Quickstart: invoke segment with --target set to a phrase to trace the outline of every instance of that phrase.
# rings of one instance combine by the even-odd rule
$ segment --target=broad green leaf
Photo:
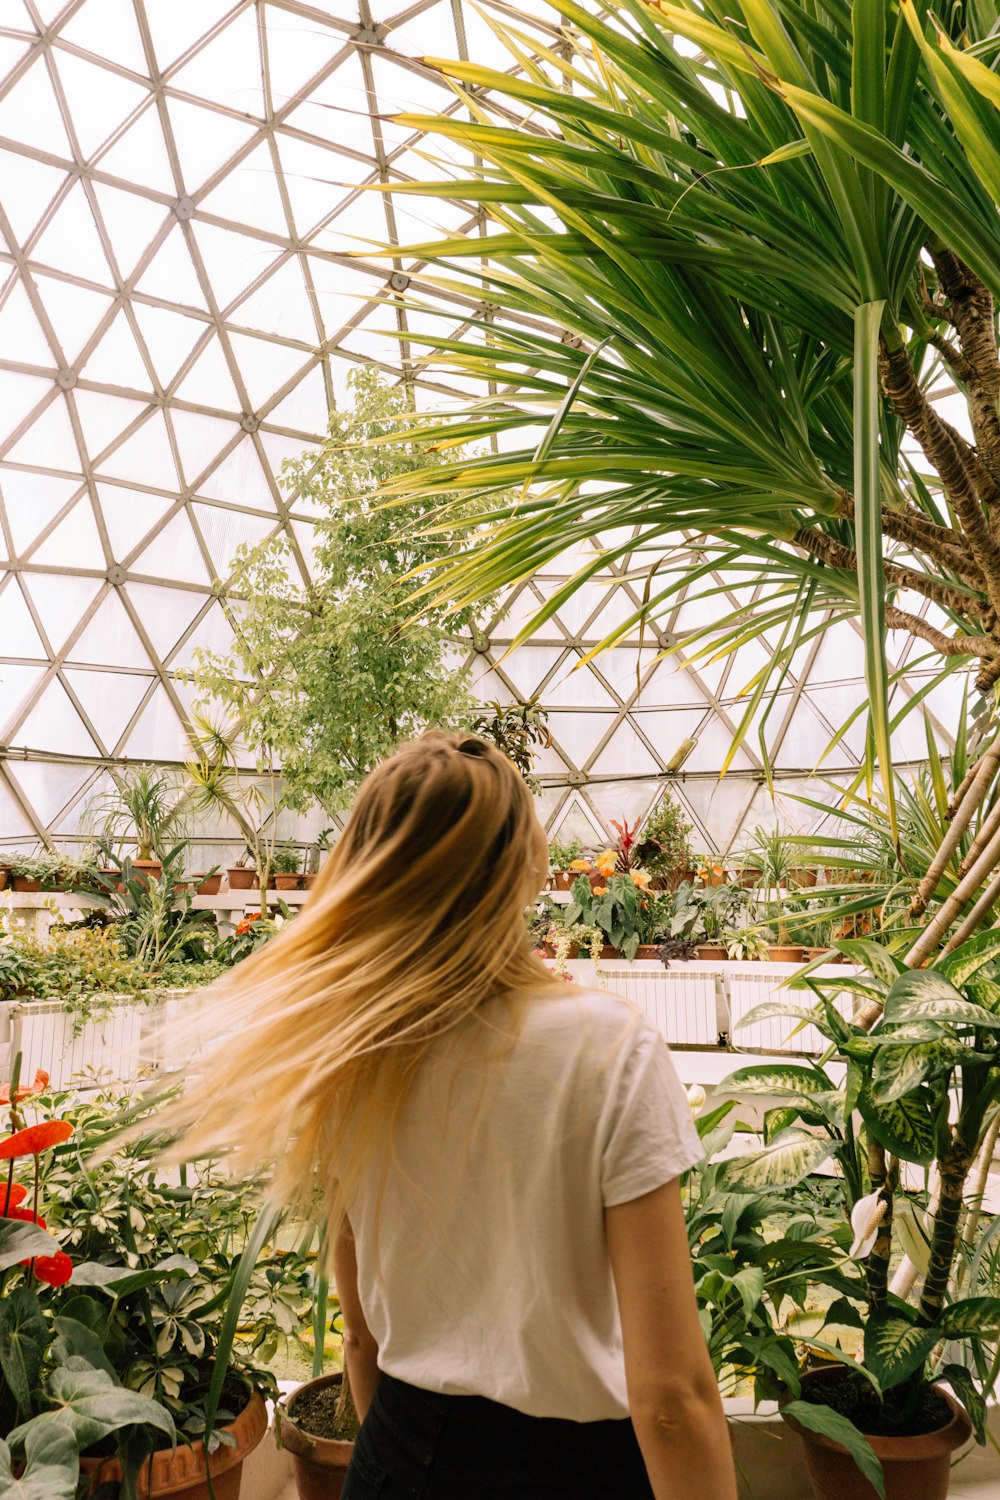
[[[997,980],[979,978],[966,981],[964,988],[969,1001],[980,1006],[995,1015],[1000,1014],[1000,984]]]
[[[985,932],[978,933],[941,960],[934,971],[943,974],[956,986],[962,986],[989,964],[1000,958],[1000,929],[992,928]]]
[[[903,1025],[911,1021],[926,1020],[961,1026],[981,1026],[1000,1030],[1000,1018],[981,1007],[970,1002],[948,977],[938,970],[912,970],[900,976],[891,986],[884,1006],[883,1025]]]
[[[807,1009],[768,1000],[754,1007],[735,1023],[733,1030],[740,1030],[761,1020],[776,1017],[788,1020],[790,1024],[796,1022],[803,1022],[817,1026],[824,1035],[828,1035],[825,1017],[821,1008]]]
[[[32,1394],[38,1384],[49,1336],[48,1326],[42,1314],[36,1293],[23,1285],[0,1299],[0,1368],[14,1398],[21,1416],[27,1419],[32,1409]]]
[[[834,1149],[832,1139],[799,1129],[791,1128],[777,1135],[759,1152],[745,1154],[724,1163],[720,1179],[721,1184],[732,1191],[747,1192],[792,1185],[803,1180],[829,1157]]]
[[[926,1089],[921,1088],[903,1097],[886,1102],[875,1101],[867,1088],[863,1088],[858,1100],[858,1108],[867,1127],[884,1148],[903,1160],[926,1166],[934,1160],[937,1142],[930,1097]]]
[[[104,1370],[114,1377],[114,1369],[105,1352],[101,1336],[95,1329],[73,1317],[61,1315],[55,1318],[54,1323],[57,1335],[50,1348],[51,1357],[54,1362],[66,1364],[73,1357],[83,1358],[95,1368]],[[107,1324],[107,1313],[103,1310],[102,1323]],[[72,1299],[77,1302],[83,1299]]]
[[[802,1428],[822,1435],[840,1444],[851,1455],[860,1471],[873,1487],[880,1500],[885,1500],[886,1493],[882,1466],[870,1443],[848,1418],[828,1407],[797,1399],[785,1405],[782,1409],[785,1416],[793,1418]]]
[[[74,1500],[79,1476],[79,1459],[77,1446],[70,1431],[47,1426],[34,1425],[26,1431],[24,1447],[25,1471],[16,1479],[13,1474],[11,1450],[7,1443],[0,1438],[0,1500]]]
[[[777,1096],[794,1096],[823,1094],[834,1091],[835,1086],[832,1081],[822,1070],[792,1065],[769,1065],[753,1065],[736,1070],[717,1086],[718,1092],[730,1092]]]
[[[132,1425],[150,1426],[166,1434],[172,1440],[176,1437],[171,1414],[158,1402],[122,1387],[104,1371],[91,1368],[57,1367],[46,1380],[46,1393],[56,1408],[13,1430],[9,1435],[10,1446],[15,1449],[27,1440],[29,1432],[43,1428],[69,1431],[80,1450],[91,1446],[118,1429]]]
[[[961,1064],[987,1065],[988,1060],[971,1049],[949,1039],[941,1039],[880,1047],[874,1058],[871,1077],[871,1095],[877,1105],[887,1104],[909,1093],[927,1078],[942,1074]]]
[[[943,1366],[939,1373],[939,1378],[948,1382],[966,1410],[972,1423],[976,1440],[981,1446],[986,1444],[987,1403],[968,1369],[960,1364],[950,1363]]]
[[[6,1269],[30,1258],[54,1255],[59,1249],[58,1242],[35,1224],[0,1217],[0,1270]]]
[[[995,1334],[1000,1331],[1000,1298],[988,1297],[976,1297],[949,1304],[942,1311],[935,1326],[939,1335],[951,1339],[957,1339],[976,1334]]]
[[[870,939],[839,939],[832,944],[834,948],[866,969],[886,986],[891,985],[904,970],[905,966],[882,945]]]
[[[900,1384],[921,1367],[940,1336],[937,1330],[916,1326],[906,1318],[893,1314],[870,1313],[865,1331],[864,1342],[864,1361],[884,1391]]]

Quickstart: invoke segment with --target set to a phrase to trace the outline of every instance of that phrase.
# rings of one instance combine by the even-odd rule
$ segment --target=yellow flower
[[[569,866],[570,870],[588,871],[591,867],[590,860],[579,859],[571,862]]]
[[[644,870],[630,870],[630,874],[633,884],[637,887],[643,890],[647,889],[651,878],[648,872]]]
[[[602,875],[609,876],[614,872],[617,861],[617,856],[614,850],[606,849],[597,855],[594,861],[595,866]]]
[[[598,896],[601,895],[606,894],[608,890],[608,886],[601,886],[593,888],[593,894]]]

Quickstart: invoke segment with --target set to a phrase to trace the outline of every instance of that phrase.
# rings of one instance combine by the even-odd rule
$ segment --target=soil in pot
[[[239,866],[227,869],[228,882],[230,890],[248,890],[253,889],[256,883],[256,871],[251,868]]]
[[[277,1409],[276,1422],[280,1444],[292,1455],[299,1500],[339,1500],[347,1469],[350,1463],[358,1425],[352,1404],[342,1418],[338,1411],[342,1376],[338,1373],[312,1379],[293,1393],[285,1410]]]
[[[158,1449],[143,1468],[138,1481],[139,1500],[208,1500],[210,1492],[206,1477],[206,1461],[203,1444],[199,1441],[189,1444],[178,1442],[176,1449]],[[223,1430],[235,1438],[235,1445],[222,1443],[208,1459],[216,1500],[239,1500],[244,1458],[259,1444],[267,1429],[268,1421],[266,1405],[259,1393],[254,1392],[243,1409]],[[101,1485],[121,1480],[121,1469],[116,1459],[81,1457],[81,1473],[91,1477],[91,1491],[96,1492]]]
[[[947,1500],[953,1452],[970,1440],[972,1427],[967,1414],[950,1393],[939,1387],[926,1387],[910,1431],[902,1433],[897,1425],[889,1435],[878,1398],[867,1381],[838,1366],[810,1371],[802,1377],[802,1399],[813,1404],[824,1405],[848,1417],[865,1433],[883,1466],[887,1500]],[[802,1428],[791,1415],[786,1421],[803,1438],[810,1480],[816,1500],[876,1500],[876,1491],[843,1447],[830,1439]]]

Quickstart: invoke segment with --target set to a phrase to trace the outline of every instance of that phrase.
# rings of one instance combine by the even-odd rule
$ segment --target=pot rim
[[[346,1467],[353,1455],[354,1440],[339,1440],[316,1435],[297,1425],[289,1411],[297,1396],[309,1389],[322,1389],[342,1381],[341,1372],[332,1372],[313,1378],[298,1385],[290,1392],[282,1394],[276,1404],[275,1423],[280,1445],[294,1455],[315,1463],[335,1467]]]
[[[897,1437],[881,1435],[864,1434],[878,1458],[896,1461],[920,1461],[954,1451],[972,1437],[972,1425],[966,1410],[942,1382],[931,1382],[930,1388],[940,1395],[952,1412],[949,1421],[929,1432]],[[783,1420],[808,1444],[845,1455],[849,1451],[841,1444],[823,1434],[808,1430],[798,1423],[795,1417],[784,1410],[787,1400],[779,1401],[779,1410]],[[805,1371],[801,1380],[813,1385],[820,1385],[842,1375],[842,1366]]]
[[[188,1490],[205,1479],[206,1465],[203,1442],[199,1440],[190,1444],[178,1442],[174,1448],[158,1449],[143,1464],[139,1477],[139,1494],[147,1496],[166,1497]],[[249,1401],[236,1418],[222,1429],[237,1436],[236,1446],[222,1444],[208,1457],[208,1470],[214,1478],[241,1463],[263,1438],[268,1426],[267,1408],[260,1392],[253,1388]],[[121,1469],[117,1458],[80,1457],[81,1473],[91,1473],[91,1486],[121,1478]]]

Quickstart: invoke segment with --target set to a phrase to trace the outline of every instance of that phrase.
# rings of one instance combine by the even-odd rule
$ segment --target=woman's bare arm
[[[736,1500],[736,1482],[730,1442],[717,1384],[698,1319],[691,1264],[678,1180],[631,1201],[605,1210],[609,1250],[621,1318],[630,1413],[656,1500]]]
[[[379,1378],[377,1361],[378,1347],[367,1325],[358,1294],[356,1248],[351,1226],[345,1217],[334,1246],[333,1260],[336,1289],[343,1315],[345,1367],[359,1418],[363,1421],[370,1407]]]

